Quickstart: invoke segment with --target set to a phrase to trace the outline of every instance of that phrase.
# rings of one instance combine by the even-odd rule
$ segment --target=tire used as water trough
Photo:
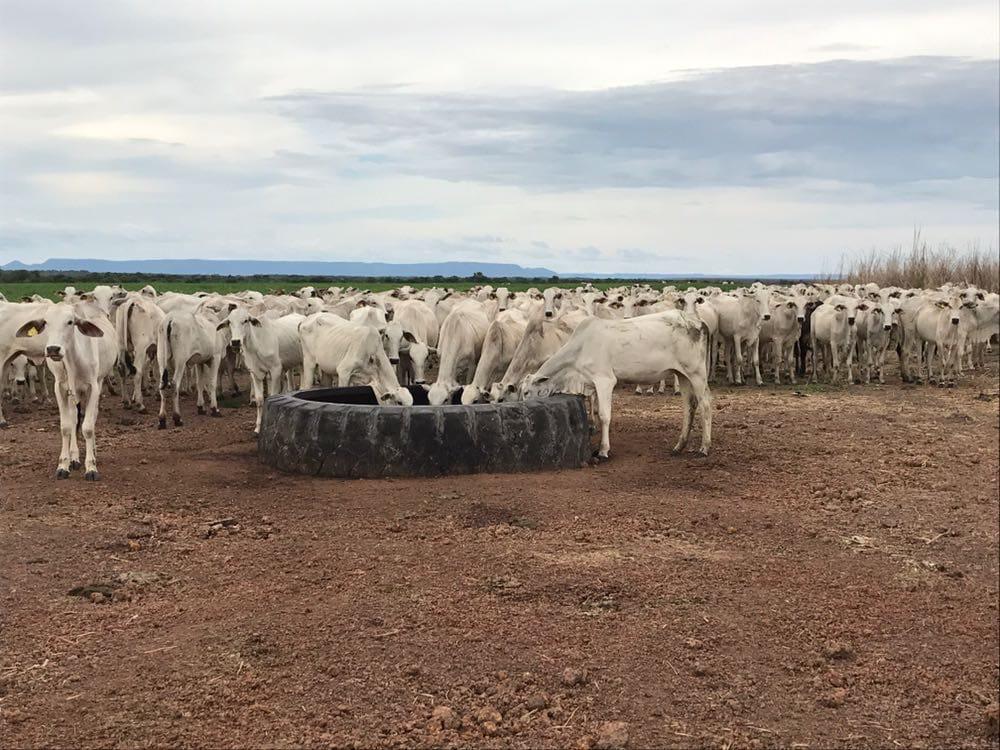
[[[274,396],[265,401],[258,444],[259,460],[282,471],[313,475],[352,478],[423,476],[484,472],[506,473],[581,467],[591,455],[588,411],[582,396],[560,395],[530,401],[490,404],[428,406],[424,390],[411,386],[416,406],[379,406],[370,387],[320,388]]]

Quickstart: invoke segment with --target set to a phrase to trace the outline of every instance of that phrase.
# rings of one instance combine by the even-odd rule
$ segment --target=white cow
[[[867,310],[859,309],[855,324],[858,355],[862,362],[865,384],[870,383],[874,371],[879,383],[884,384],[884,363],[894,324],[897,320],[898,304],[895,299],[883,301],[879,295],[878,300],[867,303]]]
[[[711,445],[711,397],[707,382],[705,347],[707,343],[701,320],[678,311],[673,310],[626,320],[588,319],[581,323],[563,347],[522,383],[521,390],[523,398],[543,397],[555,393],[574,393],[595,397],[601,437],[598,458],[609,457],[613,390],[618,380],[640,383],[654,383],[673,375],[677,375],[685,403],[681,433],[673,452],[680,453],[687,445],[695,412],[701,408],[702,442],[699,454],[707,456]]]
[[[734,294],[722,294],[709,298],[709,303],[718,315],[719,335],[726,348],[727,377],[730,384],[743,384],[743,345],[747,344],[753,365],[757,384],[763,384],[759,366],[758,340],[762,321],[770,319],[769,290],[750,290]]]
[[[933,361],[935,353],[941,357],[941,382],[954,382],[961,371],[961,359],[969,336],[977,330],[976,313],[977,301],[965,301],[962,296],[949,294],[940,296],[931,303],[920,308],[916,317],[916,337],[924,346],[923,362],[928,382],[934,382]]]
[[[43,318],[54,303],[46,301],[41,303],[0,303],[0,384],[5,383],[7,367],[11,361],[22,354],[39,361],[44,358],[47,334],[43,331],[32,337],[20,337],[16,335],[24,323]],[[8,426],[2,407],[2,397],[0,397],[0,429]]]
[[[227,348],[216,332],[217,321],[202,310],[188,311],[181,309],[166,314],[159,327],[157,341],[157,358],[160,371],[160,390],[159,429],[166,429],[166,405],[168,392],[173,389],[173,422],[175,426],[182,426],[179,400],[185,371],[188,366],[193,367],[197,399],[198,414],[205,414],[204,393],[208,392],[212,417],[220,417],[217,401],[217,387],[220,364]]]
[[[842,362],[846,363],[847,383],[853,383],[853,355],[856,337],[854,331],[858,310],[868,310],[868,303],[858,298],[841,295],[833,295],[814,310],[810,323],[811,344],[814,353],[813,382],[818,382],[820,368],[818,355],[822,354],[831,384],[838,382]]]
[[[796,384],[794,346],[801,334],[801,327],[805,319],[805,309],[808,299],[804,296],[785,297],[773,294],[769,306],[771,314],[770,319],[762,322],[758,343],[759,348],[770,344],[774,360],[775,382],[780,385],[781,369],[784,364],[787,368],[791,384]]]
[[[516,400],[520,397],[519,386],[525,377],[533,373],[565,343],[578,325],[589,316],[582,310],[567,311],[554,318],[546,317],[542,307],[529,319],[522,338],[515,351],[506,371],[498,382],[492,383],[490,391],[490,401],[497,402]]]
[[[156,347],[159,330],[165,314],[150,297],[141,293],[128,297],[117,310],[115,325],[120,353],[119,367],[122,377],[122,407],[128,410],[134,403],[138,412],[145,413],[142,388],[147,367],[156,356]],[[133,392],[130,400],[124,382],[127,373],[133,374]]]
[[[256,407],[256,418],[254,434],[259,434],[265,391],[265,380],[268,384],[267,390],[272,395],[282,392],[282,373],[290,374],[292,369],[302,365],[303,356],[298,327],[305,317],[294,313],[274,319],[251,314],[247,308],[241,306],[231,311],[225,320],[217,325],[218,331],[228,327],[231,337],[231,345],[237,353],[241,353],[251,378],[253,403]]]
[[[308,317],[298,325],[303,353],[303,366],[300,386],[303,390],[312,387],[314,372],[317,367],[324,373],[337,373],[339,387],[346,387],[353,384],[368,385],[372,388],[379,403],[390,404],[413,405],[411,392],[401,386],[385,352],[378,332],[369,327],[356,324],[329,313],[318,313]]]
[[[448,402],[461,385],[471,379],[480,355],[490,320],[485,310],[485,306],[475,301],[467,300],[455,306],[445,319],[440,329],[438,350],[440,358],[440,363],[437,380],[428,388],[428,398],[431,405],[441,405]]]
[[[463,389],[461,400],[463,406],[488,401],[488,390],[496,378],[501,376],[507,369],[524,335],[528,320],[527,316],[519,310],[511,309],[500,313],[488,326],[479,360],[471,384]]]
[[[422,384],[427,380],[426,368],[430,365],[432,356],[436,356],[439,331],[438,320],[430,306],[422,300],[411,299],[398,301],[394,304],[394,317],[393,322],[398,324],[398,329],[401,338],[398,343],[400,382]],[[396,327],[388,327],[387,336],[396,335]]]
[[[85,480],[99,480],[96,459],[96,424],[102,385],[118,358],[118,348],[113,327],[109,319],[94,305],[83,303],[48,306],[44,316],[22,324],[15,335],[19,338],[33,338],[42,333],[48,333],[45,345],[46,363],[55,378],[55,396],[59,409],[62,444],[56,474],[58,479],[68,478],[71,470],[79,467],[79,450],[77,442],[78,422],[85,441]],[[79,414],[78,407],[82,408],[82,423]]]

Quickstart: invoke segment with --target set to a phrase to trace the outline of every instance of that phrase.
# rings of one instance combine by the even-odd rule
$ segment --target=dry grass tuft
[[[945,245],[933,250],[916,230],[909,252],[900,247],[887,251],[875,250],[849,258],[842,258],[839,272],[832,274],[833,278],[855,284],[873,282],[881,286],[897,286],[905,288],[936,288],[946,283],[969,284],[991,291],[1000,291],[1000,257],[995,249],[973,246],[964,251]]]

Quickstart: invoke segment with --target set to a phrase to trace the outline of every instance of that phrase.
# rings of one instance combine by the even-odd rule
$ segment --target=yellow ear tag
[[[37,335],[38,333],[37,329],[35,327],[31,327],[27,332],[27,336],[32,337]]]

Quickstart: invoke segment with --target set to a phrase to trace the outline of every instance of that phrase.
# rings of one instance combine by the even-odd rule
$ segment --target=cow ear
[[[550,379],[549,376],[543,376],[536,378],[534,382],[537,384],[546,382]]]
[[[846,306],[842,304],[836,304],[835,309],[839,311],[843,311],[846,310]]]
[[[55,293],[60,297],[65,297],[65,293],[66,294],[64,290],[59,290]]]
[[[405,340],[411,343],[416,343],[417,341],[416,337],[409,331],[404,331],[402,335]]]
[[[942,300],[939,300],[935,302],[935,306],[942,309],[947,307],[948,306],[947,302],[946,302]]]
[[[80,293],[79,298],[84,301],[90,301],[94,299],[93,294],[88,292],[82,294],[81,295]]]
[[[15,334],[15,337],[31,337],[36,335],[44,330],[46,326],[46,321],[43,319],[30,321],[20,327]]]
[[[257,317],[250,317],[248,320],[251,325],[256,327],[260,327],[262,324],[259,318]]]
[[[506,389],[508,393],[512,393],[516,392],[517,388],[518,387],[514,384],[508,384]]]
[[[216,326],[216,330],[219,331],[224,330],[222,329],[227,328],[231,325],[228,319],[223,321]]]
[[[103,330],[91,321],[82,319],[77,319],[74,322],[79,332],[88,337],[103,337],[104,333]]]
[[[858,305],[857,309],[867,311],[869,308],[867,304],[862,303]]]
[[[695,303],[698,304],[704,304],[705,301],[703,297],[700,296],[696,298]]]

